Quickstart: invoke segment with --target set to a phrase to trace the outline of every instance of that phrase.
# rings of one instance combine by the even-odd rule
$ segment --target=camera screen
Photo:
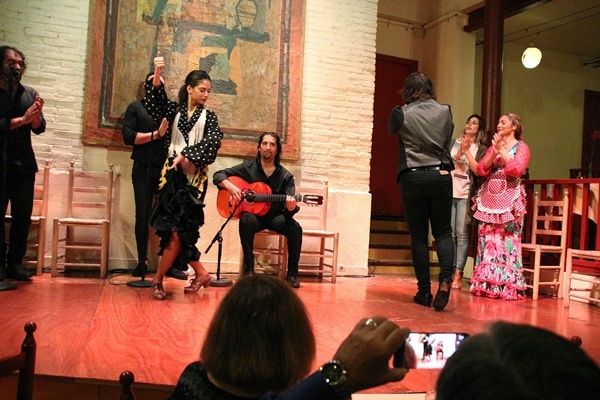
[[[463,333],[429,333],[421,332],[419,333],[411,333],[407,339],[406,345],[412,347],[417,358],[417,364],[416,368],[422,368],[441,369],[444,365],[446,360],[452,355],[463,340],[470,335]]]

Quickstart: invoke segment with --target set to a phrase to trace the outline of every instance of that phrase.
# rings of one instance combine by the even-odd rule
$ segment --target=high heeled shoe
[[[156,300],[165,300],[166,298],[166,293],[163,286],[162,282],[158,282],[160,283],[152,284],[152,286],[151,286],[153,294],[153,298]]]
[[[461,290],[462,286],[463,271],[457,269],[457,270],[454,271],[452,283],[451,288],[457,290]]]
[[[197,293],[201,286],[205,288],[209,286],[211,279],[210,274],[207,273],[207,274],[199,278],[192,279],[188,282],[190,282],[190,286],[184,288],[184,293],[188,294],[189,293]]]

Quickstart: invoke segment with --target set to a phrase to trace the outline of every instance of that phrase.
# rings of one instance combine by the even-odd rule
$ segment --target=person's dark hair
[[[512,113],[506,113],[501,116],[507,116],[510,120],[512,124],[516,127],[515,134],[515,139],[520,140],[521,138],[523,129],[522,124],[521,118],[516,114]]]
[[[218,380],[241,390],[257,393],[273,392],[278,393],[287,390],[307,376],[311,369],[315,354],[315,338],[307,312],[301,300],[283,280],[266,275],[258,274],[241,278],[224,297],[214,315],[201,350],[200,358],[207,371]]]
[[[179,110],[187,108],[188,97],[187,86],[196,87],[201,81],[205,80],[212,81],[208,73],[202,70],[193,70],[186,76],[184,84],[181,87],[178,94],[179,104]]]
[[[4,45],[6,46],[0,46],[0,65],[5,62],[6,57],[6,53],[9,49],[17,53],[21,57],[23,61],[23,65],[22,69],[24,74],[27,67],[27,64],[26,59],[24,53],[14,47]]]
[[[274,162],[276,166],[280,165],[282,151],[282,147],[281,140],[279,136],[276,132],[263,132],[260,136],[257,143],[258,143],[257,148],[259,150],[260,150],[260,146],[265,136],[271,136],[276,139],[277,150]],[[255,159],[260,162],[260,151],[257,151],[257,153]]]
[[[476,136],[475,143],[478,145],[484,144],[485,145],[489,145],[488,137],[486,129],[487,129],[486,123],[482,116],[481,116],[477,114],[472,114],[474,115],[469,116],[466,121],[468,122],[471,118],[476,118],[479,122],[479,129]]]
[[[487,399],[502,400],[526,399],[530,400],[569,399],[587,400],[597,399],[600,392],[600,367],[578,346],[565,338],[545,329],[527,325],[514,324],[500,321],[491,325],[487,332],[475,335],[465,340],[451,357],[447,361],[438,378],[435,398],[439,400]]]
[[[408,104],[415,101],[420,101],[432,99],[435,99],[435,94],[431,80],[425,73],[419,72],[413,72],[405,79],[402,90],[402,97],[405,103]]]

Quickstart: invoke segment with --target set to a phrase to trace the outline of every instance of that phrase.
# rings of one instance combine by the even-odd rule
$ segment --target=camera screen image
[[[411,333],[407,339],[406,345],[412,347],[417,358],[417,364],[416,368],[423,369],[421,368],[440,369],[444,366],[446,360],[452,355],[463,340],[469,336],[467,333],[429,333],[422,332],[420,333]]]

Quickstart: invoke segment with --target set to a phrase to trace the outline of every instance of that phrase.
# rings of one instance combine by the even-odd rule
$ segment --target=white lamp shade
[[[522,63],[525,68],[531,69],[537,67],[540,63],[542,56],[542,52],[538,48],[531,46],[524,51],[522,55]]]

